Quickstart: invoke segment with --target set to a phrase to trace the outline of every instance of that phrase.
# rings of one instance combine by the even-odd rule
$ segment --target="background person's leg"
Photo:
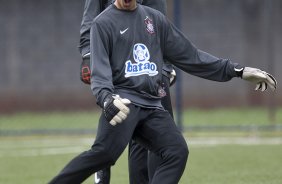
[[[97,171],[94,175],[94,184],[110,184],[111,169],[110,171],[111,168],[109,166],[108,168]]]
[[[148,154],[148,150],[133,140],[131,140],[129,144],[128,157],[129,172],[129,176],[130,184],[146,184],[149,182],[148,173],[147,160]]]
[[[148,169],[148,173],[149,183],[151,182],[155,172],[159,166],[160,166],[163,161],[161,157],[162,156],[155,155],[157,154],[150,152],[152,151],[148,151],[148,157],[147,161]]]

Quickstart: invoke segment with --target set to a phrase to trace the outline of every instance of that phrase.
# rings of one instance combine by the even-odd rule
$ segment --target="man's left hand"
[[[275,90],[277,86],[277,82],[275,78],[270,74],[266,72],[256,68],[246,67],[243,69],[242,78],[242,79],[256,84],[256,86],[255,90],[258,90],[265,91],[269,86],[272,91],[274,91]]]

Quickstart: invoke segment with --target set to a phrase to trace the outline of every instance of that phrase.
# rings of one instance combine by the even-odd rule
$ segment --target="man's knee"
[[[98,162],[100,166],[100,164],[105,164],[109,166],[112,165],[114,165],[117,159],[115,159],[115,155],[107,149],[103,148],[98,148],[94,146],[90,149],[91,150],[86,151],[84,155],[86,156],[87,155],[90,159],[92,158],[96,158],[98,157],[100,162],[102,163]]]
[[[189,154],[189,150],[187,144],[186,143],[181,146],[180,147],[179,151],[179,155],[181,155],[182,159],[188,160],[187,159]]]
[[[117,160],[124,150],[122,146],[118,146],[116,145],[111,147],[97,146],[93,145],[90,151],[94,156],[94,154],[98,154],[101,159],[107,160],[108,163],[110,163],[110,165],[114,165]]]
[[[189,152],[189,151],[188,147],[186,143],[184,144],[185,143],[178,145],[175,146],[174,152],[176,152],[172,155],[174,156],[180,160],[187,160]]]
[[[167,147],[166,151],[165,151],[161,154],[162,158],[162,159],[167,160],[172,160],[177,163],[179,164],[184,163],[186,163],[187,159],[188,159],[189,151],[188,147],[185,141],[180,144],[172,145]]]

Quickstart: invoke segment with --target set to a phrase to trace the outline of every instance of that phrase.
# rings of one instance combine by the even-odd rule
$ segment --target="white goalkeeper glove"
[[[104,103],[104,107],[103,110],[106,118],[109,122],[110,124],[114,126],[118,123],[120,123],[128,117],[126,116],[130,113],[130,109],[126,106],[131,103],[131,101],[125,98],[122,98],[118,95],[108,96]]]
[[[272,91],[273,91],[276,89],[277,83],[276,79],[270,74],[257,68],[245,67],[246,68],[238,69],[235,68],[236,73],[237,72],[241,72],[242,70],[242,79],[256,84],[255,90],[258,90],[265,91],[269,86]]]

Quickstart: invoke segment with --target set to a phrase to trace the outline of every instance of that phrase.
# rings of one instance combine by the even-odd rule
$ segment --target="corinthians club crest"
[[[147,15],[144,21],[146,25],[146,29],[150,34],[154,34],[155,32],[153,23],[152,19],[150,19]]]

